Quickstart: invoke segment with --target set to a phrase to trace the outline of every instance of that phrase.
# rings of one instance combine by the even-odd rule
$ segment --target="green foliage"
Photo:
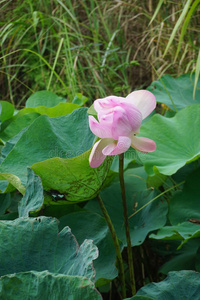
[[[7,120],[11,118],[13,116],[14,112],[14,107],[11,103],[4,101],[0,101],[0,122],[2,123]]]
[[[19,178],[16,176],[12,174],[8,173],[0,173],[0,179],[1,183],[0,188],[1,186],[1,191],[2,193],[6,193],[11,192],[16,189],[22,194],[26,193],[25,192],[25,188],[22,184]]]
[[[45,115],[42,115],[34,120],[22,134],[10,152],[6,156],[1,165],[0,170],[4,170],[4,172],[10,172],[18,176],[23,184],[26,181],[27,165],[30,166],[35,163],[49,159],[54,157],[69,158],[75,157],[85,152],[93,145],[94,137],[89,128],[88,122],[87,109],[85,108],[81,108],[76,110],[71,114],[56,118],[51,118]],[[63,125],[67,123],[67,126]]]
[[[150,201],[154,198],[155,194],[151,189],[147,189],[144,178],[140,177],[142,172],[144,175],[144,169],[138,168],[140,169],[130,169],[125,172],[125,180],[127,200],[128,215],[130,216],[135,213],[129,220],[130,231],[131,237],[132,246],[134,246],[142,244],[149,232],[155,230],[164,226],[166,222],[167,206],[166,202],[161,201],[163,200],[157,199],[154,202]],[[118,238],[126,245],[126,238],[124,229],[123,212],[120,189],[119,181],[112,184],[101,193],[102,198],[110,216],[113,224],[117,233]],[[94,200],[87,203],[85,208],[101,214],[101,212],[97,202]],[[143,209],[138,212],[136,211],[146,205]]]
[[[49,108],[45,106],[40,106],[33,108],[25,108],[21,110],[20,109],[19,115],[22,114],[34,113],[35,112],[41,115],[46,115],[50,117],[57,117],[69,114],[74,110],[78,108],[80,108],[80,106],[75,104],[69,103],[62,103],[62,102],[57,105]]]
[[[10,205],[11,203],[11,198],[9,193],[5,193],[7,194],[0,194],[0,215],[3,215],[6,211]]]
[[[195,71],[198,76],[198,64],[197,60],[199,39],[199,17],[198,0],[181,2],[160,0],[155,3],[151,1],[147,4],[137,0],[133,3],[127,2],[125,6],[123,2],[116,3],[111,1],[77,1],[79,0],[65,2],[60,0],[46,1],[42,0],[38,2],[31,0],[18,1],[4,1],[0,9],[1,13],[4,17],[2,21],[0,58],[2,62],[0,84],[2,93],[1,100],[8,100],[20,107],[24,102],[34,91],[45,90],[58,93],[62,98],[75,99],[77,94],[87,95],[88,99],[93,99],[113,93],[126,95],[133,89],[147,86],[155,76],[154,67],[159,76],[167,72],[174,75]],[[165,59],[162,58],[165,52]]]
[[[117,270],[115,266],[116,256],[115,250],[109,230],[105,221],[99,214],[88,211],[84,209],[78,212],[73,212],[68,214],[64,216],[59,219],[60,222],[59,227],[61,229],[66,226],[66,224],[70,227],[78,242],[80,244],[83,242],[83,238],[89,239],[93,240],[94,244],[98,247],[99,253],[99,257],[93,262],[96,273],[95,279],[96,281],[96,286],[103,285],[106,279],[112,279],[117,277]]]
[[[43,189],[41,179],[36,175],[34,173],[31,169],[28,168],[27,180],[26,187],[26,191],[23,198],[21,200],[18,207],[19,217],[27,217],[29,216],[29,212],[32,211],[39,210],[43,204],[44,198],[43,193]]]
[[[88,98],[84,96],[80,93],[76,93],[75,97],[73,98],[72,103],[82,106],[88,101]]]
[[[199,273],[192,271],[182,271],[178,272],[171,272],[165,280],[158,283],[152,283],[147,285],[140,290],[137,294],[138,295],[142,295],[146,296],[151,297],[154,299],[161,300],[168,300],[175,299],[180,300],[184,299],[188,300],[192,299],[197,300],[199,299],[200,287],[200,273]],[[137,297],[133,297],[132,300],[137,299]]]
[[[44,217],[32,218],[25,218],[21,217],[13,221],[0,221],[0,234],[2,243],[0,247],[0,255],[2,263],[0,267],[0,275],[10,274],[29,271],[32,270],[41,272],[47,270],[53,273],[56,273],[75,276],[83,276],[93,281],[94,281],[95,273],[93,268],[92,261],[98,257],[98,250],[91,240],[85,240],[79,248],[79,246],[69,227],[65,227],[62,231],[58,232],[58,223],[56,219]],[[14,243],[18,245],[18,247],[13,247]]]
[[[157,114],[152,117],[150,121],[145,123],[141,128],[140,135],[150,137],[156,142],[157,148],[154,152],[143,155],[139,155],[144,164],[146,172],[151,176],[158,172],[165,175],[172,175],[187,163],[189,163],[198,159],[200,155],[200,141],[199,137],[200,125],[199,121],[200,107],[198,104],[188,106],[180,111],[172,118],[168,118]]]
[[[190,173],[187,177],[182,191],[177,191],[172,198],[170,202],[169,209],[169,218],[170,222],[172,225],[176,225],[183,222],[191,220],[195,223],[195,219],[197,219],[196,222],[198,222],[198,218],[200,221],[200,211],[199,202],[200,192],[199,188],[200,176],[200,168],[199,168],[194,171],[195,172]]]
[[[173,239],[179,240],[183,240],[182,244],[177,248],[180,249],[183,244],[191,239],[200,237],[200,229],[198,224],[196,224],[189,222],[184,222],[182,223],[177,225],[171,226],[166,226],[162,228],[158,231],[156,235],[154,234],[150,235],[150,238],[165,240],[175,240]]]
[[[102,299],[95,286],[99,289],[103,296],[110,291],[111,298],[118,300],[121,289],[119,282],[118,263],[111,235],[95,197],[100,193],[112,221],[118,237],[126,270],[127,256],[120,186],[118,176],[118,158],[107,157],[103,164],[94,169],[89,166],[89,156],[96,139],[88,127],[88,108],[82,107],[89,99],[79,94],[70,97],[71,103],[49,91],[39,91],[31,96],[24,108],[14,111],[11,104],[2,104],[0,133],[1,143],[0,186],[0,236],[1,240],[0,251],[0,299],[17,299],[22,294],[33,299],[40,297],[60,300],[60,295],[78,299]],[[198,290],[195,284],[199,279],[199,273],[183,271],[188,270],[200,271],[199,247],[200,233],[199,189],[200,171],[199,165],[200,149],[199,133],[200,129],[200,114],[199,93],[197,89],[195,103],[192,99],[193,90],[189,75],[184,75],[175,79],[170,76],[165,76],[160,81],[152,83],[151,87],[156,86],[153,92],[157,98],[158,106],[157,112],[162,108],[161,114],[151,115],[141,128],[140,135],[154,139],[157,145],[157,151],[147,154],[131,149],[125,153],[125,183],[131,239],[133,250],[135,272],[138,284],[138,294],[130,299],[166,299],[185,294],[190,284],[194,292],[193,299]],[[127,297],[131,297],[129,277],[126,272]],[[160,272],[163,277],[170,271],[182,271],[169,274],[166,280],[161,281]],[[170,96],[178,111],[170,111],[163,104],[173,109]],[[171,290],[172,280],[176,294]],[[155,280],[156,284],[146,284]],[[17,288],[17,297],[13,296]]]
[[[159,271],[161,273],[167,275],[170,271],[191,270],[195,270],[199,272],[200,270],[200,269],[197,263],[198,258],[199,254],[199,244],[200,240],[199,238],[195,238],[190,240],[186,243],[180,247],[181,240],[177,241],[169,241],[169,240],[165,242],[170,248],[170,256],[166,262],[162,265]]]
[[[129,298],[124,299],[126,300],[155,300],[153,298],[146,296],[137,295],[136,296]]]
[[[72,158],[64,159],[55,157],[38,163],[34,163],[31,168],[35,171],[34,172],[40,176],[42,180],[45,191],[56,191],[66,196],[61,201],[62,205],[66,200],[66,204],[69,201],[76,202],[85,201],[94,198],[99,192],[102,185],[105,180],[111,164],[113,158],[107,158],[103,164],[96,169],[92,169],[89,165],[89,158],[90,150],[78,156]]]
[[[160,78],[160,80],[152,82],[148,89],[150,91],[154,94],[158,103],[162,103],[166,104],[169,108],[175,111],[180,110],[190,105],[196,104],[200,104],[200,81],[198,81],[197,90],[195,95],[195,99],[193,99],[194,77],[189,74],[184,74],[177,78],[173,78],[172,76],[168,75],[164,75],[164,76]]]
[[[44,106],[50,108],[48,107],[53,107],[59,104],[59,103],[66,102],[66,99],[59,97],[55,94],[49,91],[39,91],[33,94],[28,98],[26,102],[25,107],[33,107]]]
[[[22,135],[24,132],[33,121],[41,115],[37,113],[28,113],[24,115],[25,114],[18,113],[12,118],[7,121],[9,122],[4,122],[2,125],[0,136],[4,142],[10,141],[6,144],[6,146],[9,144],[8,148],[10,149],[10,146],[12,149],[12,144],[14,145]],[[21,130],[25,129],[24,130],[24,131]],[[4,154],[7,155],[7,153]],[[5,153],[7,150],[6,148],[6,150]]]
[[[27,272],[21,272],[16,274],[6,275],[0,278],[0,295],[2,300],[18,300],[22,299],[27,298],[35,300],[40,299],[47,299],[51,300],[68,299],[84,300],[88,299],[101,300],[102,298],[98,292],[94,287],[94,285],[91,281],[84,277],[63,275],[55,273],[51,273],[47,271],[40,272],[34,271]]]

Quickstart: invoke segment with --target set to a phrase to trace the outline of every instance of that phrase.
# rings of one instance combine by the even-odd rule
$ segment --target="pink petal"
[[[112,151],[116,148],[117,142],[118,141],[113,141],[112,143],[105,147],[102,151],[103,154],[107,156],[108,154],[109,156],[111,152],[112,154]]]
[[[112,137],[111,129],[110,126],[103,125],[98,122],[93,116],[89,116],[89,122],[90,130],[97,136],[101,138],[108,138]]]
[[[131,127],[132,127],[132,131],[134,131],[134,133],[139,133],[141,124],[142,122],[142,115],[138,108],[130,102],[124,101],[119,105],[126,111],[126,114],[130,123]]]
[[[137,150],[141,152],[147,153],[148,152],[152,152],[156,150],[156,143],[152,140],[144,137],[140,137],[132,136],[131,139],[131,146]]]
[[[111,128],[113,121],[113,114],[111,111],[110,113],[102,114],[103,115],[98,114],[98,119],[100,124],[105,125],[110,127],[108,128]]]
[[[127,101],[130,102],[138,108],[142,114],[142,118],[144,119],[145,118],[155,109],[156,105],[156,100],[154,95],[150,92],[146,90],[138,90],[140,91],[135,91],[129,94],[126,98]]]
[[[95,143],[90,154],[89,159],[89,163],[92,168],[96,168],[102,164],[106,157],[107,156],[103,154],[102,151],[107,145],[112,143],[113,141],[113,139],[102,139]]]
[[[120,136],[129,136],[132,130],[132,128],[127,116],[126,111],[122,108],[118,106],[114,109],[113,114],[112,132],[112,138],[116,140],[118,140]]]
[[[101,113],[103,111],[104,113],[108,110],[113,108],[119,105],[120,101],[124,100],[126,98],[121,97],[117,97],[117,96],[112,95],[107,97],[95,100],[93,104],[94,105],[94,109],[99,113]]]
[[[105,155],[117,155],[123,153],[127,151],[131,145],[131,139],[128,137],[124,136],[120,136],[117,145],[115,140],[114,142],[113,142],[104,148],[102,152]]]

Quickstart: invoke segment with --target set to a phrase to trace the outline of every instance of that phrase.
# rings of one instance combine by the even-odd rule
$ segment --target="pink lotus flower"
[[[154,152],[157,146],[153,140],[143,137],[136,137],[136,134],[139,134],[142,121],[145,118],[156,108],[156,100],[154,96],[151,92],[144,90],[135,91],[128,95],[126,98],[114,96],[110,96],[100,99],[95,100],[93,104],[95,109],[98,114],[99,123],[93,116],[89,116],[89,125],[92,132],[101,139],[94,144],[89,159],[90,167],[95,168],[102,164],[107,155],[117,155],[126,152],[130,146],[141,152]]]

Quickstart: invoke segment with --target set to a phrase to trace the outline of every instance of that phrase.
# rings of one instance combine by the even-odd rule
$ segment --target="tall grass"
[[[0,0],[1,25],[0,38],[1,45],[0,50],[1,54],[0,77],[1,100],[11,101],[17,106],[23,105],[25,99],[35,90],[48,89],[66,97],[70,102],[77,93],[81,93],[93,100],[109,94],[126,95],[133,89],[146,87],[153,80],[166,73],[176,76],[186,72],[191,72],[195,71],[199,48],[200,31],[199,16],[199,5],[188,3],[188,13],[193,6],[193,13],[183,15],[185,5],[187,1],[150,1],[129,0],[125,1],[87,0],[42,0],[8,1]],[[177,23],[181,18],[182,24]],[[154,6],[158,4],[156,12]]]

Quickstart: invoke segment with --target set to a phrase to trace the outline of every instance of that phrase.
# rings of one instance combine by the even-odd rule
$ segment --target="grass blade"
[[[49,80],[47,87],[47,89],[48,91],[51,84],[52,79],[55,68],[58,58],[58,57],[60,53],[64,38],[61,38],[58,48],[54,62],[51,72]]]
[[[189,11],[187,16],[182,27],[180,36],[177,49],[176,54],[174,61],[175,62],[176,60],[181,47],[182,42],[186,31],[189,23],[191,19],[191,18],[194,14],[195,11],[197,7],[200,3],[200,1],[198,0],[196,0],[193,4]]]
[[[197,87],[198,79],[199,79],[200,69],[200,49],[198,55],[198,56],[196,64],[195,77],[194,87],[193,92],[193,98],[195,101],[195,95]]]
[[[36,52],[29,49],[23,49],[23,50],[34,54],[40,58],[49,68],[54,74],[63,86],[68,93],[68,88],[64,83],[60,77],[56,72],[46,60],[47,59],[44,59],[41,55]]]
[[[149,25],[151,24],[156,17],[164,1],[165,0],[159,0],[159,2],[154,13],[154,14],[151,19]]]
[[[177,22],[176,23],[171,35],[168,43],[164,53],[163,57],[165,56],[167,52],[175,37],[177,31],[184,19],[186,14],[187,14],[191,3],[192,3],[192,0],[188,0],[184,7],[184,8]]]

